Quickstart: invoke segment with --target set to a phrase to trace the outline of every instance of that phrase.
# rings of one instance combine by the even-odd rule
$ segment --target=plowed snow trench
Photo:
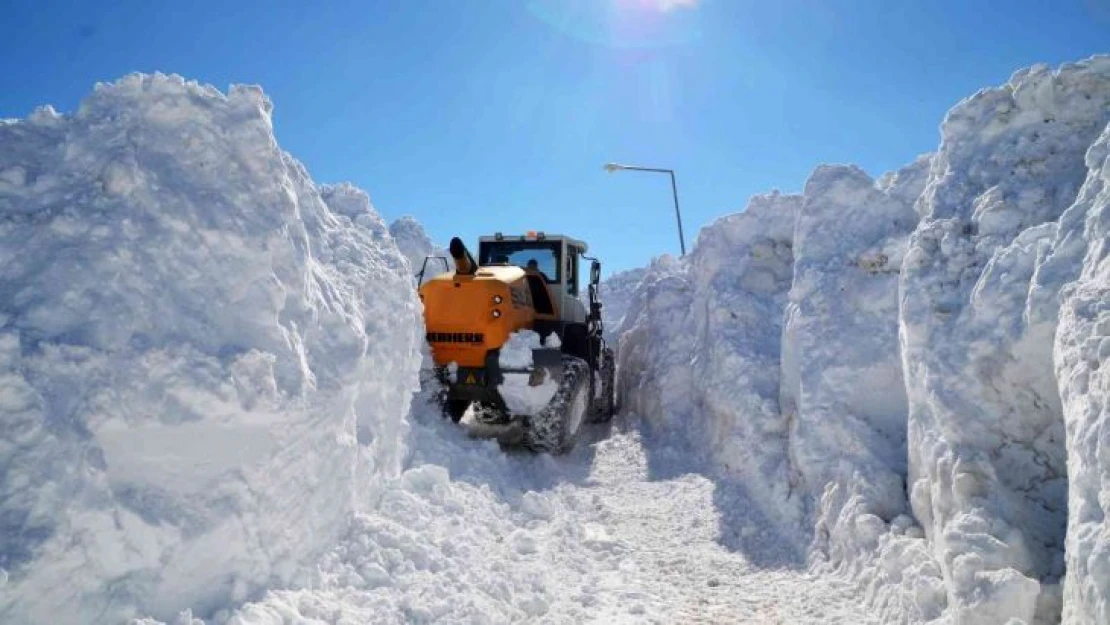
[[[682,469],[685,450],[651,446],[632,422],[618,418],[614,425],[588,426],[574,451],[561,458],[500,451],[494,443],[466,439],[454,427],[419,418],[413,429],[416,453],[398,488],[387,489],[374,511],[360,517],[352,534],[325,559],[309,589],[270,592],[260,603],[245,606],[233,619],[233,623],[489,622],[604,623],[872,623],[854,585],[807,574],[797,555],[802,545],[787,543],[779,528],[767,527],[740,497],[703,475]]]

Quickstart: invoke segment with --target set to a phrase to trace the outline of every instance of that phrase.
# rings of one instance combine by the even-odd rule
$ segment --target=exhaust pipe
[[[476,272],[478,265],[461,239],[457,237],[453,237],[449,244],[449,251],[454,260],[456,269],[456,275],[472,275]]]

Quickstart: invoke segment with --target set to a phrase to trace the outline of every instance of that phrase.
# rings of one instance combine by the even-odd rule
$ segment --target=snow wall
[[[1043,65],[1019,72],[1003,87],[983,90],[955,106],[943,122],[938,152],[874,181],[856,167],[820,166],[805,184],[802,195],[757,196],[745,211],[705,227],[689,257],[654,261],[635,290],[621,328],[620,387],[625,407],[641,415],[653,428],[681,432],[710,455],[721,471],[746,483],[774,518],[803,518],[812,532],[810,555],[815,566],[845,568],[867,584],[886,621],[1039,622],[1110,622],[1110,544],[1102,531],[1110,468],[1099,452],[1108,417],[1105,364],[1110,353],[1106,127],[1110,119],[1110,57],[1097,57],[1052,71]]]
[[[454,269],[453,261],[445,248],[435,245],[430,238],[422,225],[411,216],[403,216],[389,225],[389,231],[400,251],[410,264],[412,274],[417,277],[422,270],[430,277]],[[429,259],[428,256],[441,257]],[[425,259],[427,263],[425,268]]]
[[[410,284],[409,268],[365,194],[349,186],[317,188],[302,166],[278,148],[272,132],[270,103],[256,87],[233,87],[227,94],[174,77],[133,75],[98,87],[70,117],[42,108],[24,120],[0,122],[0,400],[4,425],[0,439],[0,622],[122,622],[137,613],[170,620],[187,607],[199,614],[253,596],[263,587],[292,583],[302,562],[327,548],[348,525],[359,500],[400,469],[407,411],[419,361],[419,306]]]
[[[701,231],[691,255],[679,261],[665,256],[652,263],[628,305],[620,336],[618,392],[623,410],[638,414],[656,429],[684,431],[695,447],[715,457],[725,469],[744,480],[763,507],[762,514],[783,526],[797,526],[801,514],[800,499],[795,496],[787,445],[788,420],[779,409],[781,324],[792,277],[794,225],[803,196],[774,194],[754,198],[746,211],[720,219]]]
[[[1053,251],[1060,260],[1059,271],[1073,275],[1078,261],[1082,258],[1077,280],[1063,287],[1055,343],[1055,367],[1065,421],[1068,460],[1068,523],[1065,546],[1067,575],[1064,588],[1064,622],[1074,623],[1110,623],[1110,538],[1106,531],[1105,507],[1110,499],[1110,459],[1105,452],[1108,441],[1107,426],[1110,421],[1110,128],[1106,129],[1087,154],[1088,176],[1077,202],[1061,217]]]
[[[628,270],[617,272],[602,280],[598,287],[599,299],[602,304],[602,316],[604,323],[604,337],[613,347],[618,342],[621,327],[632,298],[638,286],[647,272],[646,268],[637,268]],[[588,293],[581,298],[588,304]]]

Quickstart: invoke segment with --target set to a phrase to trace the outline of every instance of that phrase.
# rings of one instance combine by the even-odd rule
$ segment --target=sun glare
[[[616,48],[653,48],[683,43],[699,37],[697,10],[703,0],[610,0],[603,2],[596,0],[528,0],[526,6],[531,13],[552,27],[577,39]]]

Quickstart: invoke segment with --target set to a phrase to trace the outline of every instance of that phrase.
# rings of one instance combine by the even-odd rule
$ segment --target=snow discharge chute
[[[477,268],[477,264],[463,242],[459,238],[455,237],[450,241],[449,250],[456,264],[456,273],[462,275],[473,275]]]

